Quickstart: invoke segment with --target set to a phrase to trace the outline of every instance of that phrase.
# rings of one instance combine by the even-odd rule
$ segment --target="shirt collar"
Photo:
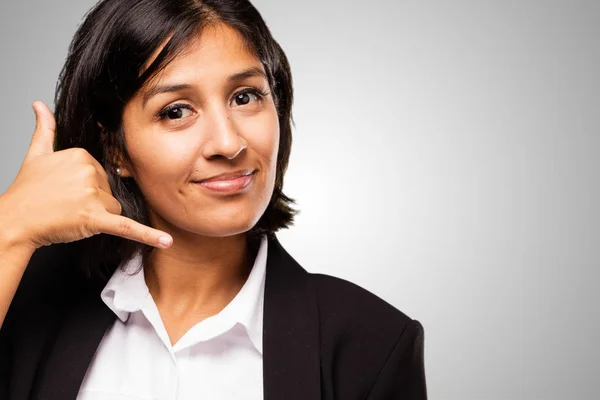
[[[262,355],[263,349],[262,344],[264,293],[268,247],[267,237],[263,236],[251,271],[246,281],[241,289],[231,302],[218,314],[201,322],[213,323],[218,322],[219,327],[230,328],[237,323],[241,324],[245,329],[248,336],[256,350]],[[130,260],[123,263],[117,268],[101,293],[101,297],[104,302],[117,316],[122,322],[126,322],[129,317],[130,313],[142,310],[149,302],[153,302],[144,278],[141,253],[136,253]]]

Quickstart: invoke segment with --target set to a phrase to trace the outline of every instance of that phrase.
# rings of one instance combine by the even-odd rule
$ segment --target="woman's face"
[[[140,187],[148,204],[150,221],[154,227],[181,234],[188,232],[200,235],[219,237],[228,236],[245,232],[255,225],[266,209],[274,190],[279,133],[279,125],[277,112],[261,62],[245,48],[242,38],[237,31],[224,24],[204,29],[199,39],[189,44],[185,51],[144,87],[125,107],[123,120],[126,144],[134,168],[123,162],[121,176],[132,176]],[[251,176],[208,184],[199,182],[221,174],[239,172],[252,172]]]

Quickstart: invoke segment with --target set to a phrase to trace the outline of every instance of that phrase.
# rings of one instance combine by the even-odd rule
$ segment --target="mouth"
[[[194,184],[214,192],[226,194],[232,194],[241,192],[248,187],[253,180],[256,170],[254,169],[249,169],[232,172],[233,173],[226,173],[215,176],[195,182]]]
[[[223,173],[212,177],[203,179],[197,182],[200,183],[210,182],[223,181],[234,180],[239,178],[253,174],[257,170],[253,169],[245,169],[227,173]]]

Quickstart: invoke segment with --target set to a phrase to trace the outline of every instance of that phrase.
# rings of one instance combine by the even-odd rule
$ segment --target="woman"
[[[255,8],[245,0],[103,0],[92,9],[75,35],[57,88],[55,117],[40,101],[33,104],[37,122],[30,148],[16,179],[0,200],[0,398],[6,399],[261,399],[426,399],[422,326],[366,290],[339,278],[306,272],[282,247],[274,233],[293,224],[293,200],[282,194],[283,179],[291,150],[292,81],[288,61]]]

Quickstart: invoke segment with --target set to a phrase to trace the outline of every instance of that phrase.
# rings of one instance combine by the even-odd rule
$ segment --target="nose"
[[[220,107],[214,107],[211,111],[204,114],[207,124],[207,135],[208,139],[203,147],[203,156],[208,159],[221,156],[231,160],[238,156],[247,146],[247,142],[239,133],[227,110]]]

